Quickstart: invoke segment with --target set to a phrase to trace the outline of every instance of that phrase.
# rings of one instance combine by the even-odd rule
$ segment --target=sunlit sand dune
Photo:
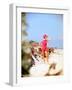
[[[30,75],[33,76],[43,76],[47,73],[49,69],[49,65],[47,64],[38,64],[34,66],[30,69]]]

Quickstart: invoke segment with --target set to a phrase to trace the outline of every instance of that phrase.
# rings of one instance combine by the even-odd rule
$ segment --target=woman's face
[[[45,37],[45,40],[48,40],[48,37]]]

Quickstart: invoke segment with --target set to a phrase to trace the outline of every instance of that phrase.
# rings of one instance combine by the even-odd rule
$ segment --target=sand
[[[45,63],[44,60],[39,57],[36,58],[40,61],[35,60],[35,65],[32,66],[30,70],[30,76],[45,76],[46,74],[51,75],[56,75],[58,72],[63,71],[63,50],[61,49],[55,49],[53,54],[52,52],[49,56],[48,63]],[[53,64],[55,64],[55,69],[52,65],[51,69],[50,66]]]

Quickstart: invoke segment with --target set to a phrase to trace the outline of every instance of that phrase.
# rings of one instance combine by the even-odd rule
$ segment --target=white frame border
[[[20,45],[20,41],[18,40],[22,39],[20,37],[20,32],[18,32],[20,28],[21,30],[21,26],[20,26],[21,24],[19,20],[21,20],[21,18],[19,16],[22,11],[24,11],[24,7],[25,8],[26,8],[25,10],[29,12],[29,10],[34,9],[36,13],[37,12],[39,12],[35,10],[39,10],[42,14],[42,12],[43,10],[46,14],[47,10],[49,13],[60,14],[61,14],[65,15],[64,20],[64,40],[67,34],[66,31],[67,33],[68,27],[68,23],[67,23],[68,21],[69,9],[65,7],[52,6],[49,2],[49,5],[47,6],[44,4],[40,5],[42,6],[35,4],[37,5],[30,5],[24,4],[26,5],[22,4],[24,5],[20,4],[11,4],[10,7],[10,35],[9,33],[10,37],[10,60],[9,67],[10,65],[9,77],[9,81],[10,85],[20,85],[24,84],[22,85],[31,84],[29,85],[34,84],[42,84],[54,83],[58,82],[56,83],[60,82],[59,83],[65,82],[63,83],[71,81],[70,80],[69,76],[68,71],[69,68],[67,68],[67,63],[69,67],[69,64],[67,61],[65,66],[64,64],[65,73],[65,76],[60,76],[53,78],[55,77],[42,77],[44,78],[40,77],[42,78],[38,77],[34,77],[36,78],[32,77],[27,78],[25,77],[26,78],[21,78],[19,72],[20,74],[20,62],[17,61],[21,58],[20,56],[21,54],[19,53],[21,52],[17,53],[17,49],[19,52],[20,48],[21,48]],[[68,42],[64,41],[64,51],[65,51],[67,47],[65,47],[65,44]],[[66,54],[68,53],[64,53],[64,56],[68,55]],[[19,14],[17,18],[17,16],[18,12]],[[20,47],[19,50],[17,47]],[[63,58],[66,59],[66,57]],[[23,9],[21,9],[22,7]],[[40,11],[41,9],[42,11]],[[17,45],[18,43],[18,46]],[[43,83],[42,82],[43,80]]]

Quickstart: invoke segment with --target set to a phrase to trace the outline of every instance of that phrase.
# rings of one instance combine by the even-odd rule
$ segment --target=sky
[[[28,34],[28,38],[29,40],[33,40],[39,42],[41,42],[43,38],[43,35],[46,34],[47,34],[50,40],[49,39],[48,46],[51,47],[63,48],[63,15],[62,14],[58,15],[60,14],[52,14],[44,13],[46,14],[41,13],[43,14],[39,13],[27,13],[26,16],[26,20],[28,25],[26,29]]]

